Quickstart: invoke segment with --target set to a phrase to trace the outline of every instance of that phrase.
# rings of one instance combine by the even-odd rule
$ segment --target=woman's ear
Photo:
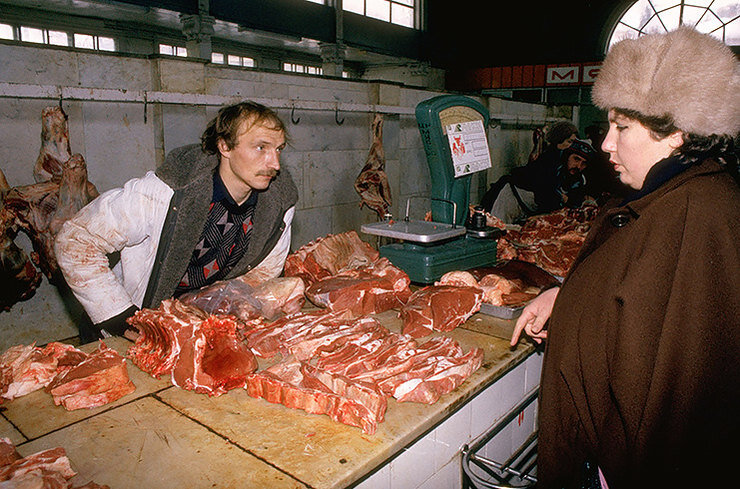
[[[682,131],[676,131],[667,137],[669,141],[668,142],[670,146],[673,150],[677,149],[683,145],[684,141],[684,135]]]

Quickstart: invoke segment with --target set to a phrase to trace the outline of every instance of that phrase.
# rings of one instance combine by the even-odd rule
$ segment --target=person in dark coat
[[[709,485],[726,488],[737,484],[733,464],[737,459],[740,434],[740,193],[733,141],[740,127],[740,68],[731,50],[720,41],[685,26],[674,31],[621,41],[610,49],[593,88],[594,103],[608,111],[609,130],[601,146],[631,193],[611,204],[597,217],[579,255],[561,286],[545,291],[523,310],[511,339],[514,346],[523,331],[537,342],[546,341],[539,402],[538,488],[581,488],[591,480],[596,488],[685,488]]]

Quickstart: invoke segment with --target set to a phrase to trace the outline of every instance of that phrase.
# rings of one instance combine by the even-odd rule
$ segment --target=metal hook
[[[291,117],[290,115],[291,121],[292,123],[297,125],[300,121],[300,117],[296,118],[294,118],[295,106],[292,106],[291,111]]]
[[[147,94],[145,91],[143,95],[144,97],[144,122],[146,125],[147,121],[147,109],[148,103]]]
[[[59,91],[59,108],[63,110],[63,96],[61,88]]]
[[[342,125],[344,121],[344,117],[340,120],[339,121],[338,114],[338,107],[336,107],[335,110],[335,121],[337,124],[338,125]]]

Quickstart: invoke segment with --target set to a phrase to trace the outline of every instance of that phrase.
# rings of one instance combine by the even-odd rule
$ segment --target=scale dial
[[[451,106],[438,112],[443,134],[446,134],[446,127],[449,125],[464,122],[469,122],[477,120],[483,121],[483,115],[472,107],[464,106]]]

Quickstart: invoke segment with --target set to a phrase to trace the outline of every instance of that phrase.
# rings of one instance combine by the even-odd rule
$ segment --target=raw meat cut
[[[373,138],[370,151],[365,164],[354,183],[355,189],[361,198],[360,208],[364,205],[376,212],[380,218],[384,218],[389,211],[391,204],[391,193],[387,175],[384,170],[385,166],[385,158],[382,143],[383,134],[382,130],[383,124],[382,114],[375,114],[372,123],[372,130]]]
[[[41,118],[42,122],[41,147],[33,171],[34,179],[37,183],[57,178],[62,174],[63,165],[72,155],[69,139],[68,120],[67,116],[59,105],[43,108]]]
[[[375,262],[379,257],[379,252],[360,239],[355,230],[343,233],[325,236],[303,246],[286,258],[285,267],[285,276],[289,277],[293,276],[302,278],[307,287],[318,280],[336,275],[342,271],[369,265]]]
[[[100,485],[92,482],[79,486],[73,485],[69,480],[77,474],[72,468],[69,460],[64,449],[60,447],[52,449],[41,451],[23,458],[17,452],[14,445],[6,437],[0,440],[0,453],[7,453],[12,455],[8,457],[0,457],[0,489],[111,489],[106,485]]]
[[[450,285],[459,286],[478,287],[479,285],[477,280],[470,272],[456,270],[445,273],[434,285]]]
[[[63,284],[53,249],[53,241],[62,224],[98,195],[97,188],[87,180],[87,167],[81,154],[71,155],[66,115],[60,107],[47,107],[42,112],[41,148],[33,170],[35,184],[15,187],[10,190],[4,175],[0,175],[0,272],[0,282],[6,291],[0,299],[0,307],[8,311],[15,303],[32,297],[41,280],[41,275],[36,272],[35,265],[54,284]],[[25,252],[15,245],[14,241],[20,231],[28,235],[32,245],[31,262]]]
[[[17,345],[9,348],[0,358],[0,396],[5,399],[11,400],[47,386],[58,375],[63,373],[84,360],[88,355],[70,345],[53,342],[42,348],[34,345]]]
[[[387,258],[379,258],[373,264],[339,272],[334,276],[316,281],[306,289],[306,295],[312,303],[318,306],[328,308],[334,311],[348,310],[355,316],[379,313],[391,309],[401,307],[411,295],[409,277],[404,271],[392,265]]]
[[[451,331],[463,323],[473,314],[480,310],[483,297],[482,289],[476,287],[445,285],[431,285],[418,290],[413,293],[407,302],[400,310],[400,315],[403,320],[403,333],[418,338],[429,335],[434,331]]]
[[[58,179],[12,188],[4,197],[4,217],[12,220],[10,226],[26,233],[30,239],[35,253],[32,258],[51,282],[61,280],[53,248],[53,241],[63,223],[98,195],[94,186],[87,181],[87,168],[82,155],[76,154],[62,165],[62,171]]]
[[[572,265],[581,248],[590,227],[590,223],[599,209],[595,206],[584,206],[577,209],[562,209],[549,214],[540,215],[531,217],[524,223],[519,231],[509,230],[505,236],[499,239],[497,247],[497,258],[502,259],[516,259],[535,264],[546,271],[558,277],[564,277]]]
[[[211,314],[226,315],[232,315],[242,320],[247,321],[261,316],[271,320],[282,314],[287,315],[299,312],[305,302],[305,285],[300,277],[280,277],[266,280],[260,283],[249,282],[245,275],[230,280],[220,281],[192,292],[181,295],[178,299],[185,304],[193,305]]]
[[[237,324],[233,316],[211,316],[195,307],[185,305],[173,298],[162,302],[158,309],[142,309],[126,321],[140,332],[135,344],[129,348],[128,355],[139,368],[157,378],[163,374],[170,374],[173,384],[185,389],[214,396],[220,395],[231,389],[243,386],[247,375],[257,369],[256,359],[246,345],[239,341],[237,334]]]
[[[367,434],[375,434],[377,423],[383,421],[387,403],[385,398],[372,384],[354,381],[346,377],[329,373],[303,362],[292,361],[279,363],[260,372],[248,376],[246,386],[247,393],[252,397],[265,399],[270,402],[282,404],[287,407],[301,409],[312,414],[327,414],[331,419],[344,424],[359,427]]]
[[[114,350],[109,348],[101,341],[98,349],[81,362],[55,378],[45,389],[53,396],[55,405],[62,405],[65,409],[70,410],[85,408],[89,409],[110,403],[134,391],[135,387],[129,378],[125,359]]]

